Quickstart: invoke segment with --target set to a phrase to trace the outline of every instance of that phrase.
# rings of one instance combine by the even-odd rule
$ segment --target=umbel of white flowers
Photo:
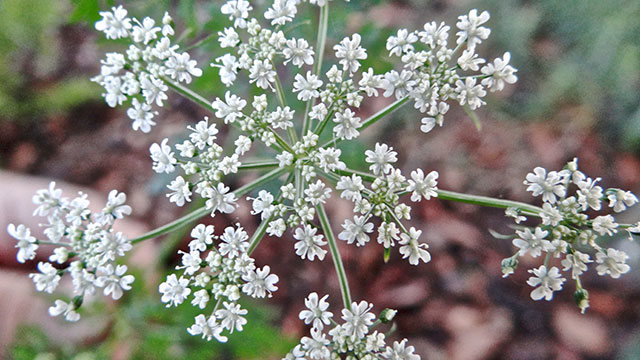
[[[266,234],[281,238],[288,230],[295,242],[289,246],[302,260],[323,261],[329,251],[339,279],[343,305],[340,324],[329,308],[327,297],[311,292],[299,317],[312,329],[285,358],[290,359],[421,359],[405,339],[387,346],[385,334],[372,328],[392,320],[395,311],[386,309],[377,317],[372,313],[373,303],[352,301],[336,240],[361,247],[374,237],[388,259],[393,248],[413,266],[431,261],[428,245],[420,240],[422,231],[409,225],[411,207],[406,204],[438,197],[460,201],[473,199],[472,195],[461,196],[438,189],[438,172],[415,169],[407,177],[395,165],[399,156],[390,145],[379,143],[362,154],[369,171],[351,170],[343,163],[337,143],[356,140],[363,130],[405,104],[411,104],[422,114],[419,128],[426,133],[443,124],[445,114],[455,102],[469,113],[483,105],[487,91],[498,91],[517,80],[508,52],[489,63],[477,54],[478,46],[490,36],[489,12],[473,10],[459,17],[453,47],[449,47],[449,25],[428,21],[421,30],[401,29],[387,40],[386,48],[397,69],[382,73],[360,65],[369,56],[358,33],[346,37],[332,47],[334,56],[325,72],[323,67],[329,6],[328,0],[308,0],[320,10],[318,38],[314,49],[306,39],[295,37],[295,17],[304,0],[274,0],[261,16],[252,16],[253,7],[247,0],[229,0],[220,9],[231,23],[216,35],[225,53],[212,56],[222,83],[229,87],[239,82],[252,84],[259,93],[248,100],[229,90],[212,102],[184,86],[203,73],[191,56],[171,41],[175,31],[168,13],[158,24],[148,16],[141,20],[129,16],[122,5],[103,12],[95,27],[110,39],[127,39],[131,42],[124,53],[108,53],[94,81],[104,87],[104,99],[110,107],[126,104],[134,131],[150,132],[170,88],[200,105],[221,121],[206,118],[188,127],[188,138],[172,146],[167,138],[150,146],[153,171],[176,175],[168,186],[168,200],[180,207],[200,196],[206,206],[176,221],[181,225],[209,214],[236,212],[238,199],[253,191],[251,214],[260,217],[261,224],[250,236],[239,223],[217,233],[212,225],[199,224],[192,229],[188,252],[179,251],[183,259],[159,286],[161,301],[171,307],[188,302],[202,311],[186,331],[209,340],[226,341],[229,334],[244,330],[247,312],[238,302],[243,294],[255,298],[271,297],[279,280],[268,264],[259,268],[251,254]],[[595,253],[598,274],[616,277],[628,270],[623,252],[597,246],[596,236],[608,236],[623,227],[638,232],[640,228],[616,224],[612,214],[589,218],[585,210],[600,211],[603,195],[616,213],[637,202],[635,195],[616,189],[603,190],[578,170],[575,160],[559,173],[537,168],[524,181],[534,196],[542,196],[544,207],[494,199],[491,206],[501,206],[520,224],[529,217],[541,217],[543,223],[533,228],[521,226],[513,243],[520,250],[502,263],[505,276],[514,271],[519,256],[547,254],[543,266],[531,270],[532,299],[550,299],[565,281],[557,267],[549,267],[549,259],[562,256],[563,271],[569,271],[577,286],[576,299],[583,310],[588,304],[588,293],[582,288],[579,277],[592,260],[582,246]],[[131,248],[131,243],[110,228],[113,221],[130,213],[124,194],[113,191],[104,210],[93,217],[88,211],[86,195],[68,201],[52,186],[34,196],[38,214],[50,219],[45,234],[56,247],[50,260],[69,267],[61,269],[43,261],[38,267],[41,273],[31,275],[38,290],[52,292],[63,274],[69,272],[74,281],[76,297],[70,302],[58,300],[49,312],[75,321],[83,298],[99,288],[118,299],[134,279],[115,261]],[[341,232],[335,237],[324,206],[335,193],[353,204],[353,215],[344,221]],[[32,260],[41,241],[34,238],[26,227],[10,225],[8,230],[18,241],[18,261]],[[358,117],[358,110],[366,98],[381,96],[393,98],[390,105],[366,119]],[[244,170],[270,170],[248,184],[234,190],[224,181],[228,176]],[[226,148],[216,143],[222,125],[236,129],[227,133],[234,145]],[[169,231],[168,225],[131,241],[142,241]],[[289,70],[293,83],[282,83],[280,73]],[[278,192],[269,192],[265,184],[279,180]],[[287,104],[286,89],[297,101]],[[322,135],[332,137],[326,144],[319,141]],[[577,186],[576,195],[568,196],[572,185]]]

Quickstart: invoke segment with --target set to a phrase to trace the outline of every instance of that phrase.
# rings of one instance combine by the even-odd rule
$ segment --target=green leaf
[[[69,19],[69,23],[73,24],[76,23],[83,22],[94,23],[100,19],[99,10],[100,12],[100,5],[98,0],[73,0],[74,5],[74,9]]]

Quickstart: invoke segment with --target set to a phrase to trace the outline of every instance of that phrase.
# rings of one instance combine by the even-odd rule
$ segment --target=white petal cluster
[[[133,247],[130,242],[122,233],[113,231],[113,225],[115,221],[131,214],[131,207],[126,204],[126,195],[115,190],[108,194],[107,202],[101,212],[92,213],[89,209],[89,201],[86,194],[80,193],[73,200],[62,196],[62,190],[55,188],[55,182],[51,182],[47,189],[38,190],[32,200],[37,207],[33,214],[46,217],[47,223],[43,224],[45,239],[37,239],[25,225],[8,224],[7,232],[17,240],[17,261],[22,262],[35,259],[40,243],[54,245],[53,253],[49,257],[49,261],[40,261],[37,266],[39,272],[30,274],[37,291],[53,293],[64,275],[68,274],[72,278],[74,299],[69,303],[58,299],[48,312],[53,316],[63,315],[67,321],[77,321],[80,317],[78,311],[85,297],[95,294],[97,289],[102,289],[104,296],[110,296],[116,300],[123,296],[124,291],[130,290],[135,277],[127,273],[127,266],[115,263]]]
[[[131,44],[125,53],[108,53],[102,62],[101,73],[92,79],[104,88],[103,96],[110,107],[122,105],[130,99],[131,105],[126,114],[132,121],[132,128],[147,133],[156,124],[153,118],[157,115],[157,111],[152,110],[154,105],[162,108],[164,101],[168,98],[166,81],[175,81],[189,84],[193,78],[202,76],[202,71],[187,52],[178,52],[178,45],[172,45],[171,39],[175,32],[171,24],[171,18],[166,12],[159,27],[153,19],[146,17],[141,21],[135,18],[127,17],[128,11],[119,5],[110,11],[100,12],[102,19],[95,24],[96,29],[105,33],[106,39],[130,39]]]
[[[284,359],[328,359],[350,357],[359,359],[420,360],[420,356],[414,353],[416,348],[407,344],[407,338],[387,346],[385,334],[377,331],[371,331],[377,316],[371,312],[373,305],[365,301],[353,302],[348,307],[341,310],[342,323],[334,322],[334,314],[329,311],[328,294],[320,298],[318,294],[314,292],[309,294],[305,301],[306,309],[300,312],[299,317],[308,325],[312,325],[309,336],[305,336]],[[390,322],[395,314],[394,310],[386,309],[380,315],[379,321],[385,323]]]
[[[534,274],[527,283],[535,288],[530,295],[535,300],[545,299],[551,300],[555,291],[561,290],[565,279],[557,267],[546,265],[550,258],[561,258],[562,271],[568,272],[568,277],[574,280],[576,284],[575,299],[583,312],[588,306],[588,293],[582,286],[580,276],[588,270],[589,264],[595,263],[597,273],[602,276],[607,275],[616,278],[629,271],[630,267],[625,262],[628,257],[624,252],[613,248],[604,248],[599,245],[599,237],[610,237],[616,234],[621,228],[612,214],[601,214],[607,207],[605,203],[609,203],[608,207],[617,213],[636,203],[637,199],[632,193],[615,188],[605,189],[597,185],[601,178],[590,178],[578,170],[577,159],[573,159],[562,171],[549,171],[539,166],[527,175],[524,184],[533,195],[542,197],[543,205],[538,214],[542,222],[534,227],[522,227],[531,209],[508,208],[506,214],[520,224],[521,229],[516,230],[517,237],[513,239],[513,245],[519,250],[511,257],[503,260],[502,266],[505,277],[514,272],[520,256],[545,257],[545,265],[528,271]],[[627,228],[629,234],[640,229]],[[591,211],[597,211],[599,215],[593,216]]]
[[[169,274],[164,282],[159,285],[159,291],[162,295],[161,300],[168,307],[178,306],[192,297],[191,304],[201,310],[209,308],[212,315],[208,317],[203,314],[196,316],[194,324],[186,330],[193,335],[200,335],[207,340],[227,341],[227,337],[222,335],[223,331],[242,331],[246,322],[247,310],[241,308],[238,302],[242,294],[255,298],[265,298],[277,290],[278,276],[271,273],[269,265],[258,269],[249,253],[249,236],[241,226],[229,226],[218,236],[214,234],[214,225],[199,224],[191,232],[192,239],[189,245],[190,253],[183,253],[181,264],[176,266],[176,273]]]

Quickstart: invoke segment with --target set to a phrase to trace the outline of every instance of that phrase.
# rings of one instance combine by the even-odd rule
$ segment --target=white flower
[[[198,77],[202,76],[202,70],[197,67],[197,62],[191,59],[188,53],[185,52],[181,54],[175,54],[168,59],[165,63],[166,69],[165,74],[169,75],[172,79],[176,79],[180,82],[190,83],[192,80],[192,76]]]
[[[636,196],[629,191],[625,191],[618,189],[614,189],[614,191],[608,195],[609,206],[614,208],[613,210],[616,212],[620,212],[626,210],[626,208],[634,205],[638,200]]]
[[[56,182],[51,181],[47,189],[42,189],[38,190],[32,198],[32,202],[38,207],[34,210],[33,215],[44,216],[48,216],[51,211],[54,215],[59,208],[67,200],[61,198],[62,193],[62,189],[56,189],[55,186]]]
[[[526,179],[523,183],[528,186],[526,191],[531,191],[533,196],[537,196],[542,195],[543,201],[553,204],[557,201],[556,197],[564,197],[566,193],[566,188],[562,183],[563,179],[560,173],[552,171],[547,174],[546,170],[541,167],[536,167],[532,173],[527,174]]]
[[[404,70],[400,73],[394,70],[392,70],[386,73],[381,81],[381,86],[385,91],[382,96],[388,97],[395,94],[396,99],[401,99],[409,94],[413,90],[413,86],[416,83],[412,79],[414,72],[408,70]]]
[[[152,75],[140,76],[140,85],[145,101],[149,104],[156,103],[159,107],[163,106],[163,101],[167,99],[166,91],[168,90],[168,86],[161,80],[157,78]]]
[[[44,291],[48,293],[52,293],[56,289],[61,278],[58,274],[58,270],[51,265],[50,263],[46,262],[39,262],[37,266],[40,273],[33,273],[28,276],[34,281],[37,291]]]
[[[388,223],[382,222],[378,229],[378,237],[377,239],[378,243],[382,244],[385,248],[389,248],[394,246],[394,240],[396,241],[400,239],[399,235],[400,231],[394,222]]]
[[[224,329],[218,324],[216,318],[213,316],[211,316],[207,319],[204,314],[200,314],[195,317],[195,324],[186,330],[193,336],[202,334],[202,338],[210,341],[214,336],[221,343],[227,342],[228,338],[220,334]]]
[[[112,12],[103,11],[99,13],[102,18],[101,20],[95,23],[96,30],[104,32],[106,35],[107,39],[115,39],[129,37],[129,31],[132,27],[130,19],[126,17],[128,11],[121,6],[117,7],[112,7]]]
[[[420,260],[425,263],[428,263],[431,259],[430,253],[426,250],[429,246],[425,243],[419,243],[418,239],[423,231],[418,230],[413,227],[409,228],[409,234],[404,233],[400,234],[401,238],[398,244],[402,245],[399,249],[399,253],[403,255],[403,259],[408,258],[411,265],[418,265]]]
[[[129,205],[125,205],[126,199],[126,194],[115,190],[109,191],[107,202],[101,213],[96,216],[96,220],[101,223],[105,223],[112,224],[115,219],[122,219],[126,215],[130,215],[132,210]]]
[[[215,111],[216,109],[215,116],[224,120],[225,124],[232,123],[238,118],[242,116],[242,109],[246,106],[247,102],[243,99],[227,91],[225,94],[225,102],[218,98],[212,103],[212,107]]]
[[[16,239],[19,242],[14,246],[19,249],[16,256],[18,262],[23,263],[28,260],[34,259],[38,248],[37,239],[30,234],[30,229],[21,224],[20,223],[17,227],[13,224],[9,224],[7,228],[9,235]]]
[[[280,218],[270,222],[266,230],[267,234],[271,236],[280,237],[282,237],[287,228],[287,227],[284,220]]]
[[[296,1],[294,0],[275,0],[271,8],[266,11],[264,15],[267,20],[271,20],[271,25],[283,25],[287,22],[292,21],[295,16],[297,12]]]
[[[306,78],[299,74],[295,75],[295,80],[293,84],[293,92],[300,92],[297,96],[299,100],[303,101],[307,101],[311,99],[319,97],[319,93],[318,89],[322,86],[323,82],[315,75],[309,71],[307,71]]]
[[[385,144],[376,143],[375,147],[375,151],[369,150],[365,151],[366,158],[365,161],[372,164],[369,168],[375,175],[386,174],[390,172],[394,167],[390,164],[397,161],[397,152],[393,151],[393,148]]]
[[[293,237],[298,240],[294,246],[297,255],[298,255],[303,259],[307,259],[311,261],[317,256],[319,260],[323,260],[327,252],[327,251],[320,247],[327,244],[322,235],[316,235],[317,229],[305,223],[303,226],[296,229]]]
[[[210,299],[210,297],[209,293],[206,289],[202,289],[195,292],[194,293],[194,298],[191,303],[192,305],[197,306],[201,309],[204,309],[207,305]]]
[[[264,60],[255,60],[251,66],[249,75],[250,83],[256,83],[257,86],[263,89],[271,88],[271,84],[275,82],[276,73],[273,69],[273,65],[266,59]]]
[[[510,60],[510,53],[506,52],[502,59],[496,58],[493,63],[489,63],[482,68],[481,72],[489,77],[482,79],[482,85],[487,86],[491,92],[499,91],[503,90],[505,82],[511,84],[515,83],[517,80],[517,76],[513,74],[518,71],[508,64]]]
[[[138,25],[133,26],[132,29],[131,37],[135,42],[142,43],[146,45],[151,41],[157,38],[157,33],[161,31],[161,28],[155,26],[155,20],[145,16],[141,24],[137,19],[133,19]]]
[[[230,188],[225,186],[223,183],[219,183],[216,187],[212,188],[208,188],[203,192],[202,196],[209,199],[206,202],[207,209],[211,210],[213,216],[216,210],[222,213],[232,213],[235,209],[237,207],[235,194],[233,192],[229,193]]]
[[[362,78],[358,84],[361,88],[361,89],[367,93],[367,96],[378,96],[378,88],[382,88],[382,81],[383,75],[375,75],[373,68],[369,68],[367,71],[362,73]]]
[[[341,149],[336,149],[332,147],[326,148],[319,148],[316,156],[318,159],[318,166],[327,172],[334,171],[337,169],[345,169],[346,165],[341,161],[339,160],[341,153]]]
[[[72,322],[78,321],[80,319],[80,315],[75,311],[75,306],[72,301],[68,303],[64,301],[60,300],[55,300],[54,305],[49,308],[49,314],[54,317],[59,315],[64,314],[66,320]]]
[[[176,270],[185,269],[185,274],[190,275],[194,275],[201,268],[202,260],[200,256],[200,252],[196,250],[191,250],[188,254],[182,251],[178,251],[178,254],[182,254],[182,265],[176,266]]]
[[[189,244],[190,251],[199,250],[197,251],[203,252],[207,249],[207,245],[211,245],[213,242],[214,225],[209,225],[199,224],[194,228],[193,228],[190,234],[193,239]]]
[[[251,213],[252,215],[261,214],[261,219],[264,220],[270,217],[272,212],[273,212],[273,208],[272,204],[274,200],[274,198],[272,194],[265,190],[261,190],[258,195],[258,197],[253,199],[252,206],[253,210]]]
[[[190,126],[186,127],[193,132],[189,135],[191,141],[198,149],[203,150],[207,145],[209,146],[213,145],[213,144],[216,139],[216,135],[220,132],[216,127],[216,123],[209,125],[208,122],[209,118],[205,116],[205,118],[197,123],[194,128]]]
[[[607,215],[605,216],[598,216],[593,220],[592,225],[593,230],[601,235],[605,235],[606,234],[610,236],[617,232],[618,225],[612,215]]]
[[[282,129],[286,129],[294,126],[292,121],[294,114],[294,110],[291,110],[289,106],[282,108],[278,106],[275,111],[271,113],[268,120],[272,123],[273,128],[278,129],[278,128]]]
[[[413,202],[420,201],[423,197],[428,201],[432,196],[437,198],[437,180],[439,175],[437,171],[432,171],[425,177],[422,169],[417,169],[410,174],[412,179],[408,181],[408,185],[406,191],[412,192],[411,199]]]
[[[336,113],[333,121],[338,124],[334,128],[333,130],[336,136],[342,139],[350,140],[355,138],[359,136],[359,131],[357,130],[362,124],[360,118],[355,116],[354,112],[350,109],[346,109],[343,113],[341,112]]]
[[[235,153],[239,155],[243,155],[248,151],[250,150],[252,143],[252,142],[251,138],[243,135],[241,135],[233,142],[236,147]]]
[[[514,207],[510,207],[505,210],[505,215],[513,218],[516,224],[520,224],[522,221],[526,221],[527,219],[526,217],[519,214],[519,212],[518,208]]]
[[[280,280],[276,274],[270,274],[270,267],[266,265],[261,269],[255,269],[255,271],[250,271],[241,277],[246,283],[242,286],[242,291],[246,294],[255,298],[264,298],[268,293],[271,298],[271,293],[277,291],[278,287],[274,285]]]
[[[343,71],[348,71],[352,74],[358,70],[360,66],[359,60],[363,60],[367,58],[366,50],[360,46],[361,38],[358,33],[352,35],[351,39],[345,37],[340,43],[335,45],[333,49],[336,51],[336,57],[341,60],[338,61],[343,67]]]
[[[557,226],[560,222],[564,220],[562,213],[554,206],[547,202],[543,203],[543,210],[540,214],[542,220],[542,224],[545,225]]]
[[[184,180],[183,176],[179,176],[170,183],[167,187],[174,192],[165,195],[170,198],[169,199],[170,202],[174,202],[178,206],[184,206],[185,201],[189,202],[191,201],[190,197],[192,193],[190,189],[190,184]]]
[[[525,228],[524,231],[516,230],[516,232],[519,237],[512,241],[513,245],[519,248],[519,252],[521,256],[525,255],[529,252],[532,257],[538,257],[544,252],[552,251],[553,247],[550,241],[543,239],[550,233],[537,226],[532,234],[530,228]]]
[[[467,77],[464,81],[460,80],[456,80],[456,86],[455,90],[459,95],[458,99],[461,105],[468,104],[471,109],[474,110],[486,103],[480,99],[485,96],[487,92],[483,89],[482,85],[476,84],[476,78],[472,77]]]
[[[285,47],[283,50],[283,54],[286,59],[284,62],[285,66],[290,60],[295,66],[301,67],[305,64],[312,65],[314,61],[313,57],[314,53],[313,49],[310,48],[308,42],[304,39],[290,39],[286,41]]]
[[[340,180],[336,185],[336,189],[341,192],[341,198],[344,198],[348,200],[356,200],[362,198],[361,191],[365,189],[364,184],[363,186],[362,178],[354,174],[350,177],[342,176]]]
[[[160,145],[153,143],[150,147],[150,151],[151,157],[153,161],[153,170],[158,173],[170,173],[174,171],[175,167],[174,165],[178,161],[174,158],[174,154],[171,150],[173,149],[167,145],[168,139],[164,138]]]
[[[628,255],[623,251],[617,250],[609,247],[607,250],[596,252],[596,262],[599,264],[596,268],[598,275],[602,276],[608,274],[613,278],[619,278],[621,274],[627,273],[630,269],[629,265],[625,264],[626,259],[628,259]]]
[[[320,180],[317,180],[316,183],[309,184],[307,188],[304,191],[305,196],[305,200],[315,206],[319,204],[324,204],[326,200],[330,197],[331,189],[326,187],[324,183]]]
[[[77,226],[79,225],[90,216],[91,212],[88,208],[90,203],[88,199],[86,194],[79,193],[79,196],[75,198],[68,204],[67,208],[67,213],[65,217],[67,221],[72,223]]]
[[[238,33],[231,27],[227,27],[222,31],[218,32],[218,39],[221,48],[235,47],[240,41]]]
[[[418,34],[420,37],[420,41],[428,46],[433,49],[437,47],[443,46],[443,47],[447,45],[448,36],[448,32],[451,28],[443,22],[439,24],[435,22],[430,23],[425,23],[424,27],[424,31],[419,32]]]
[[[229,20],[234,20],[234,27],[245,28],[247,24],[246,21],[249,15],[249,11],[253,9],[249,2],[246,0],[228,0],[221,8],[221,13],[229,16]]]
[[[139,102],[137,98],[132,98],[132,108],[127,109],[127,115],[132,121],[133,119],[132,127],[135,131],[139,130],[145,133],[149,132],[152,126],[157,124],[152,120],[155,115],[157,115],[157,112],[151,111],[151,106],[148,104]]]
[[[390,55],[394,55],[399,56],[406,52],[411,51],[414,49],[412,44],[415,43],[418,39],[417,35],[413,32],[409,33],[407,29],[399,29],[397,35],[398,36],[391,36],[387,39],[386,48],[390,53]]]
[[[248,239],[248,234],[240,226],[236,227],[230,226],[225,228],[224,232],[219,238],[223,241],[219,246],[219,251],[222,256],[227,256],[230,258],[235,258],[246,252],[249,246]]]
[[[465,71],[479,71],[479,66],[485,62],[485,59],[479,58],[477,54],[470,50],[464,50],[462,54],[458,59],[457,62],[461,69]],[[483,67],[483,70],[491,71],[495,71],[495,68],[492,64],[491,67],[486,67],[488,66]],[[485,84],[487,86],[491,86],[486,84]],[[499,59],[496,59],[497,62]]]
[[[534,274],[527,282],[527,284],[535,288],[530,295],[533,300],[540,300],[543,298],[549,302],[553,297],[553,292],[561,290],[565,279],[560,274],[558,268],[553,267],[547,271],[547,267],[543,265],[538,268],[529,270],[528,272]]]
[[[236,57],[228,53],[216,59],[217,62],[221,62],[223,65],[217,65],[212,63],[211,66],[219,67],[219,72],[220,78],[222,83],[228,86],[232,85],[235,80],[237,76],[237,70],[239,66],[238,62]]]
[[[373,306],[373,305],[362,300],[360,303],[353,302],[351,305],[351,310],[347,309],[342,309],[342,318],[345,322],[342,326],[347,337],[348,335],[353,340],[362,339],[369,331],[368,327],[374,323],[375,315],[370,312]]]
[[[403,339],[400,343],[394,340],[393,347],[387,347],[382,355],[385,359],[394,360],[421,360],[420,356],[414,353],[415,349],[414,346],[406,346],[407,339]]]
[[[117,300],[122,297],[123,291],[127,291],[131,289],[130,285],[135,279],[133,275],[125,275],[127,269],[127,265],[118,265],[115,267],[111,263],[99,269],[102,274],[96,278],[96,285],[100,287],[105,287],[103,292],[105,296],[111,295],[114,300]]]
[[[176,306],[182,303],[191,292],[191,289],[188,287],[189,283],[189,279],[182,277],[178,279],[175,274],[169,274],[165,282],[161,283],[159,287],[159,291],[162,295],[161,300],[163,303],[167,303],[167,307]]]
[[[319,299],[317,292],[311,292],[305,300],[306,310],[302,310],[299,314],[299,318],[304,321],[304,323],[308,325],[313,323],[312,327],[318,330],[322,330],[325,325],[330,325],[330,320],[334,315],[328,309],[330,304],[326,301],[329,295],[326,295]]]
[[[306,336],[300,339],[300,344],[303,354],[307,354],[310,359],[331,359],[331,353],[328,346],[331,342],[325,337],[327,336],[318,329],[312,328],[310,332],[311,333],[311,337]]]
[[[349,244],[351,244],[355,241],[357,246],[364,246],[369,240],[369,236],[366,234],[372,232],[374,227],[373,223],[367,223],[368,219],[364,216],[354,216],[354,220],[346,219],[343,225],[341,226],[345,229],[339,234],[338,238],[345,241]]]
[[[490,17],[489,12],[483,11],[478,17],[477,9],[472,9],[468,15],[463,15],[458,17],[459,21],[455,25],[461,30],[455,34],[458,36],[457,43],[459,45],[466,41],[467,43],[467,49],[474,49],[476,45],[487,39],[490,34],[491,30],[485,27],[480,26],[488,21]]]
[[[572,278],[577,279],[581,274],[587,270],[587,263],[591,263],[592,261],[589,256],[590,255],[577,251],[572,254],[568,254],[561,262],[564,271],[572,270]]]
[[[222,327],[228,329],[231,334],[235,329],[242,332],[243,326],[248,322],[243,316],[249,312],[245,309],[241,309],[239,304],[227,302],[223,302],[224,309],[220,309],[215,312],[215,315],[221,322]]]

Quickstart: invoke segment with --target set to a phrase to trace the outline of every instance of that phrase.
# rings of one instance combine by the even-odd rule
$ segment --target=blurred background
[[[574,157],[579,157],[581,169],[591,177],[603,177],[602,186],[640,191],[640,4],[637,0],[588,1],[460,0],[332,1],[327,50],[349,33],[360,32],[369,55],[362,67],[372,66],[379,74],[394,67],[386,60],[385,39],[399,28],[420,29],[425,22],[444,21],[455,29],[456,17],[474,8],[491,12],[491,37],[477,51],[488,60],[510,51],[520,81],[500,93],[489,95],[478,115],[484,127],[481,131],[454,105],[443,126],[425,135],[418,131],[420,115],[408,107],[363,133],[361,144],[342,148],[349,164],[363,167],[362,153],[377,141],[387,142],[400,153],[399,166],[406,172],[419,167],[440,172],[440,188],[530,202],[521,180],[537,165],[557,170]],[[101,88],[88,80],[99,72],[100,59],[110,50],[123,51],[125,45],[107,41],[93,27],[99,11],[123,3],[131,16],[160,18],[167,8],[173,15],[182,47],[191,45],[228,25],[228,19],[219,14],[220,1],[1,0],[0,13],[0,224],[25,223],[37,228],[37,219],[31,218],[31,195],[52,180],[60,182],[67,196],[82,188],[99,207],[111,188],[126,192],[134,213],[122,229],[132,237],[177,218],[183,210],[169,203],[164,194],[170,178],[152,173],[148,145],[167,137],[174,143],[186,137],[185,126],[211,114],[173,93],[149,135],[133,132],[123,108],[109,109],[101,97]],[[532,302],[525,269],[538,265],[538,260],[523,261],[516,274],[502,280],[499,261],[514,252],[509,240],[494,239],[487,230],[510,234],[510,221],[498,210],[432,200],[415,205],[412,223],[421,230],[433,256],[431,263],[413,268],[394,251],[388,264],[382,262],[382,249],[372,242],[363,248],[341,246],[354,298],[374,302],[376,313],[387,307],[399,309],[393,339],[407,337],[424,359],[640,359],[640,247],[638,241],[628,241],[625,234],[606,240],[629,254],[632,271],[618,280],[596,276],[593,269],[582,279],[591,296],[591,308],[582,316],[573,302],[573,284],[569,284],[549,302]],[[249,325],[226,344],[208,343],[185,332],[198,312],[189,304],[166,310],[159,300],[157,286],[178,261],[175,253],[187,247],[186,229],[142,245],[128,261],[137,276],[133,290],[117,303],[98,301],[85,305],[82,322],[70,325],[45,313],[53,298],[37,293],[27,276],[38,263],[17,264],[13,239],[0,231],[0,359],[268,359],[282,357],[307,330],[297,316],[309,291],[329,294],[333,304],[340,304],[340,292],[331,261],[305,263],[294,254],[291,237],[265,239],[255,254],[259,266],[269,264],[280,278],[279,289],[268,301],[247,302]],[[207,65],[221,53],[215,40],[204,43],[192,52],[205,74],[189,86],[211,100],[225,93],[216,70]],[[256,225],[245,200],[234,216],[202,220],[219,228],[239,220],[251,233]],[[309,21],[295,30],[315,40],[317,8],[303,4],[298,19]],[[351,208],[337,201],[330,208],[336,229]],[[366,102],[359,115],[364,118],[387,104],[388,98]],[[640,218],[640,209],[635,209],[620,221],[635,222]],[[253,6],[264,12],[266,1],[253,1]],[[283,81],[291,83],[291,73]]]

